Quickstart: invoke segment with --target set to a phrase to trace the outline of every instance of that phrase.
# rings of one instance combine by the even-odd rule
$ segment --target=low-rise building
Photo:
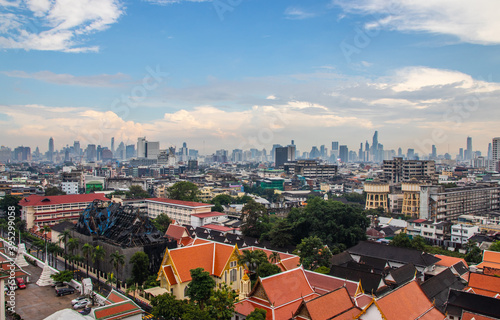
[[[192,215],[195,214],[210,213],[213,206],[212,204],[201,203],[197,202],[185,201],[168,199],[164,198],[150,198],[145,200],[147,207],[147,212],[149,217],[153,219],[159,215],[163,213],[167,215],[170,218],[174,220],[179,224],[191,224]]]
[[[478,226],[462,224],[456,224],[452,226],[451,231],[451,242],[455,245],[459,244],[461,245],[466,244],[471,237],[478,233],[479,233],[479,228]]]

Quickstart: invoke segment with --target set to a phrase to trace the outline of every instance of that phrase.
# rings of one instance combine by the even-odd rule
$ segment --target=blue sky
[[[484,152],[493,137],[498,136],[500,81],[500,22],[496,17],[500,4],[493,0],[481,0],[473,2],[437,0],[421,4],[411,0],[305,1],[275,0],[149,1],[89,0],[0,0],[0,144],[9,146],[26,145],[46,151],[49,137],[53,135],[57,149],[78,139],[82,145],[93,143],[109,146],[111,135],[119,142],[134,143],[139,135],[160,141],[162,148],[187,142],[189,147],[211,152],[221,148],[271,148],[273,143],[287,144],[294,138],[300,151],[309,151],[312,145],[329,145],[335,139],[355,150],[377,130],[385,149],[414,148],[421,153],[430,153],[430,144],[436,144],[440,153],[456,154],[468,135],[472,136],[474,149]]]

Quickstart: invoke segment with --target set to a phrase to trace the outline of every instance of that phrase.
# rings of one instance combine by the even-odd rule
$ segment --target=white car
[[[85,296],[81,296],[77,298],[76,298],[71,301],[72,305],[73,305],[85,299],[89,300],[87,299],[89,298]]]
[[[75,310],[87,307],[87,305],[90,305],[90,300],[86,299],[80,301],[76,303],[75,303],[73,307]]]

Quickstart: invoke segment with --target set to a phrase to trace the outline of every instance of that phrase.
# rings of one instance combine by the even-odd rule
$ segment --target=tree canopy
[[[196,184],[186,181],[179,181],[172,186],[167,189],[170,199],[186,201],[200,201],[198,197],[199,193],[199,190]]]
[[[271,229],[269,215],[264,205],[260,204],[253,200],[251,200],[244,205],[242,209],[243,220],[241,226],[241,230],[244,235],[253,237],[258,238],[263,234],[268,233]]]
[[[132,185],[129,189],[129,191],[126,191],[125,194],[128,199],[140,199],[149,198],[150,196],[149,192],[148,192],[138,185]]]
[[[168,215],[164,213],[160,213],[156,218],[152,220],[153,225],[161,232],[164,233],[166,232],[169,226],[172,221],[168,216]]]
[[[264,320],[266,319],[267,311],[263,309],[257,308],[255,308],[246,318],[246,320]]]
[[[212,294],[212,290],[214,289],[216,285],[215,280],[211,277],[209,273],[202,268],[191,269],[190,272],[192,280],[188,285],[186,295],[193,301],[199,304],[202,309]]]
[[[62,195],[66,195],[66,192],[63,192],[60,188],[53,186],[55,187],[48,187],[45,191],[45,196],[51,196]]]
[[[301,264],[307,269],[312,270],[322,266],[326,267],[330,267],[330,259],[332,258],[332,254],[328,247],[324,245],[319,237],[315,236],[311,236],[303,239],[296,249],[296,253],[299,255]]]
[[[134,283],[142,284],[149,276],[149,258],[146,253],[140,251],[135,253],[130,259],[130,263],[134,266],[132,266],[132,279]]]

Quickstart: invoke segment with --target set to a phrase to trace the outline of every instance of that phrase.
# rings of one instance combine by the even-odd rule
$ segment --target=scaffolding
[[[129,205],[123,206],[118,203],[112,203],[108,205],[106,202],[99,200],[94,200],[82,213],[75,227],[79,233],[89,236],[103,237],[109,242],[124,247],[133,247],[154,244],[164,242],[163,234],[155,228],[148,216],[140,211],[139,209]]]

